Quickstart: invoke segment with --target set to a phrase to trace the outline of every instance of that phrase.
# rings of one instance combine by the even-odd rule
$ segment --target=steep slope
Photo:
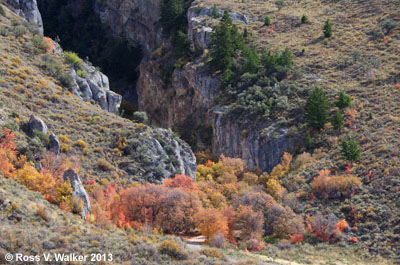
[[[339,216],[345,216],[359,226],[358,235],[366,241],[371,252],[399,256],[398,239],[398,170],[399,166],[397,140],[399,134],[397,101],[399,90],[399,6],[397,1],[313,1],[309,2],[283,1],[246,2],[205,0],[193,2],[188,12],[189,37],[198,48],[206,49],[210,30],[218,21],[210,16],[214,3],[220,11],[228,9],[240,30],[247,28],[256,46],[270,50],[287,47],[292,51],[295,68],[299,70],[299,75],[288,77],[287,81],[295,81],[297,85],[306,89],[319,85],[324,87],[331,102],[335,102],[338,92],[343,90],[353,98],[352,106],[344,112],[346,125],[339,133],[328,124],[321,133],[311,132],[312,142],[317,160],[316,164],[304,170],[305,187],[293,190],[300,195],[304,192],[309,193],[312,182],[320,170],[328,168],[339,174],[345,174],[346,162],[340,155],[340,139],[349,134],[355,134],[361,150],[361,159],[351,164],[350,173],[360,177],[364,186],[363,191],[345,202],[350,208],[339,205],[341,200],[330,203],[319,199],[312,200],[305,212],[313,213],[316,209],[335,212]],[[140,93],[141,109],[148,111],[151,120],[157,124],[171,127],[188,119],[204,122],[210,121],[204,113],[211,105],[217,94],[218,78],[202,73],[208,55],[198,56],[190,62],[185,61],[178,67],[165,69],[164,55],[170,52],[170,43],[161,41],[142,63],[138,89]],[[306,133],[302,111],[306,97],[299,97],[289,105],[294,105],[295,115],[285,112],[279,113],[269,122],[255,126],[251,120],[244,121],[226,116],[224,108],[217,108],[210,112],[213,129],[213,150],[218,154],[244,158],[252,166],[260,166],[262,170],[270,170],[285,150],[295,151],[297,143],[304,146]],[[322,29],[328,17],[333,25],[333,37],[324,40]],[[264,25],[266,15],[271,19],[271,26]],[[303,14],[309,18],[307,23],[300,23]],[[141,14],[133,11],[129,16],[133,19]],[[112,23],[111,18],[103,17],[105,23]],[[283,183],[292,179],[297,176],[289,176]],[[158,25],[158,20],[152,20],[153,25]],[[122,17],[115,11],[116,18]],[[309,199],[303,198],[307,205]]]
[[[67,77],[70,67],[59,54],[50,52],[46,55],[44,50],[37,50],[32,33],[28,32],[17,16],[7,11],[8,18],[1,16],[1,71],[0,92],[2,120],[1,125],[9,127],[16,131],[23,127],[33,113],[46,123],[50,132],[58,136],[61,142],[62,150],[67,155],[81,161],[82,173],[95,178],[109,178],[114,174],[129,182],[145,180],[159,182],[165,177],[172,176],[176,173],[186,174],[194,177],[196,168],[194,155],[186,144],[174,136],[170,131],[163,129],[154,129],[142,124],[134,123],[103,110],[96,104],[92,105],[90,101],[85,102],[68,91],[59,80],[63,75],[59,76],[53,72],[53,68],[62,69]],[[33,159],[40,159],[40,151],[47,148],[21,131],[18,138],[20,151],[34,154]],[[105,158],[109,161],[106,167],[100,165]]]

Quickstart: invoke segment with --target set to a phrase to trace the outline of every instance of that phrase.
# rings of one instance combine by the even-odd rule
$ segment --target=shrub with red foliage
[[[359,178],[355,176],[343,176],[331,175],[330,170],[325,169],[320,171],[318,177],[314,178],[312,185],[313,191],[314,194],[319,197],[325,199],[331,198],[348,197],[355,191],[361,187],[361,182]]]
[[[300,243],[304,241],[304,234],[298,233],[300,234],[294,234],[290,236],[290,241],[293,245],[294,244]]]
[[[96,182],[96,180],[89,180],[85,182],[85,185],[94,185]]]
[[[232,206],[230,206],[226,208],[221,212],[223,216],[227,219],[228,229],[228,238],[226,238],[230,241],[228,242],[235,243],[235,240],[233,236],[235,225],[236,221],[235,212]]]
[[[104,225],[112,223],[118,224],[120,215],[120,211],[118,207],[118,203],[115,201],[117,193],[116,192],[117,185],[115,184],[110,184],[105,187],[97,187],[94,191],[90,193],[90,197],[92,212],[95,218],[96,223],[100,225]]]
[[[257,239],[252,238],[246,242],[247,248],[248,250],[253,251],[261,251],[265,245],[265,242],[262,241]]]
[[[348,240],[348,241],[353,243],[357,243],[358,241],[357,237],[353,237]]]
[[[203,209],[198,212],[195,216],[196,223],[196,227],[201,231],[202,235],[206,236],[206,242],[208,242],[215,234],[220,233],[226,237],[228,234],[228,225],[226,217],[223,216],[221,212],[213,208],[208,209]]]
[[[53,203],[55,202],[55,197],[51,195],[47,194],[46,194],[45,198],[48,202]]]
[[[319,213],[316,216],[312,217],[307,217],[306,220],[307,226],[309,230],[309,232],[313,234],[314,236],[319,238],[323,241],[325,242],[329,242],[333,243],[338,241],[341,240],[341,232],[337,229],[336,225],[337,223],[337,219],[332,215],[325,217]]]
[[[15,136],[11,131],[11,130],[6,127],[4,127],[3,130],[3,137],[0,138],[0,148],[12,153],[15,154],[17,153],[16,148],[16,144],[14,143],[15,137]]]
[[[183,190],[186,192],[192,192],[197,190],[197,188],[193,181],[193,179],[185,175],[176,174],[174,178],[169,178],[164,180],[164,186],[172,188],[178,188]]]
[[[56,183],[58,184],[63,182],[63,177],[64,173],[68,168],[70,166],[68,160],[66,156],[61,154],[57,155],[52,152],[49,152],[45,153],[40,161],[44,170],[45,168],[46,172],[47,172],[51,174],[55,180]]]
[[[340,221],[336,224],[336,228],[341,232],[346,231],[350,228],[346,220],[344,219]]]
[[[121,192],[120,197],[119,208],[122,212],[129,220],[144,224],[150,219],[153,223],[154,227],[166,233],[173,234],[177,234],[181,232],[189,232],[195,228],[194,215],[200,211],[201,204],[196,195],[191,193],[187,193],[180,189],[176,188],[169,188],[161,185],[151,184],[145,184],[129,188]],[[151,215],[149,212],[151,208]]]

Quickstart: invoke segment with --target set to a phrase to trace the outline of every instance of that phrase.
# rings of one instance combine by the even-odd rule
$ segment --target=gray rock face
[[[70,72],[74,80],[71,89],[72,93],[81,99],[87,101],[94,100],[103,109],[113,113],[117,114],[122,100],[122,96],[110,90],[109,80],[107,76],[88,63],[84,61],[82,69],[86,73],[84,77],[80,77],[72,67],[70,70]]]
[[[302,144],[302,138],[288,133],[288,128],[281,128],[278,126],[271,126],[270,130],[261,125],[253,128],[230,118],[225,115],[226,108],[216,108],[211,112],[211,116],[213,127],[213,152],[219,155],[222,154],[229,157],[238,157],[244,159],[250,167],[258,166],[261,170],[270,172],[280,161],[284,152],[294,153],[296,149]]]
[[[192,46],[193,50],[200,49],[205,50],[211,38],[212,28],[208,26],[206,20],[212,18],[213,8],[202,7],[200,8],[194,7],[189,8],[187,13],[188,25],[188,34],[189,38],[192,42]],[[245,15],[233,12],[229,12],[230,17],[234,21],[245,23],[246,25],[249,24],[249,20]],[[224,11],[222,10],[218,10],[220,17],[223,15]]]
[[[60,145],[58,137],[53,133],[51,133],[49,137],[49,150],[57,155],[60,153]]]
[[[32,22],[38,24],[40,31],[41,35],[43,35],[43,25],[42,18],[37,5],[37,1],[35,0],[8,0],[8,2],[12,9],[20,16],[25,19],[29,22]]]
[[[140,77],[137,84],[137,92],[139,96],[139,108],[147,113],[152,124],[156,124],[163,127],[172,128],[177,124],[182,122],[189,116],[199,117],[205,113],[212,104],[214,98],[217,94],[220,83],[219,79],[208,74],[207,68],[201,60],[188,64],[181,69],[175,69],[172,75],[172,85],[166,89],[160,76],[160,65],[154,62],[150,61],[142,63]]]
[[[162,36],[159,20],[160,0],[109,0],[106,6],[103,1],[97,0],[95,9],[104,23],[109,24],[112,30],[118,35],[123,31],[130,42],[142,44],[144,48],[144,58],[140,66],[140,74],[137,84],[137,89],[139,109],[147,113],[152,124],[172,128],[189,117],[197,120],[209,111],[214,131],[213,140],[213,151],[217,153],[232,157],[241,157],[252,167],[257,165],[264,170],[270,170],[278,163],[283,152],[294,150],[297,143],[297,139],[288,135],[288,130],[283,128],[261,133],[261,128],[249,130],[244,138],[242,133],[243,129],[238,122],[223,118],[223,112],[210,110],[213,100],[217,96],[220,83],[218,77],[211,76],[207,69],[204,58],[199,58],[173,71],[170,85],[165,83],[162,77],[163,62],[157,54],[157,48],[162,47],[167,52],[173,48],[170,42]],[[212,14],[212,7],[204,7],[197,9],[195,0],[193,6],[189,8],[187,13],[189,38],[193,41],[192,49],[206,49],[209,42],[212,29],[208,22]],[[229,12],[231,19],[240,23],[249,24],[249,18],[241,14]],[[157,151],[156,157],[162,157],[163,153],[157,143],[153,141],[148,143]],[[223,16],[223,11],[219,9],[219,14]]]
[[[83,219],[86,219],[86,215],[91,213],[91,208],[89,198],[86,192],[78,175],[73,169],[69,169],[64,172],[64,182],[66,181],[70,181],[71,187],[72,185],[73,192],[72,196],[80,198],[83,201],[84,205],[82,209],[81,215]]]
[[[99,15],[102,22],[110,26],[111,30],[118,36],[123,32],[130,41],[140,44],[143,48],[145,53],[147,54],[160,45],[162,41],[162,30],[159,22],[160,16],[160,0],[110,0],[112,1],[95,0],[95,12]]]
[[[141,131],[138,135],[128,136],[128,142],[127,147],[124,152],[126,160],[119,164],[119,168],[125,171],[129,175],[134,176],[135,180],[157,183],[162,183],[164,179],[174,177],[175,174],[185,174],[195,180],[196,172],[196,158],[188,145],[181,140],[175,137],[170,130],[158,128],[154,129],[148,128]]]
[[[107,96],[108,110],[109,112],[117,114],[122,100],[122,96],[110,90],[111,91],[107,91]]]
[[[157,157],[161,158],[155,161],[160,167],[164,169],[164,174],[167,178],[174,177],[174,172],[179,172],[188,176],[195,180],[196,174],[196,159],[189,146],[188,146],[182,142],[178,143],[177,139],[171,136],[171,132],[165,129],[157,129],[157,133],[163,137],[169,144],[173,149],[173,154],[176,158],[176,162],[169,166],[163,161],[170,156],[169,152],[163,144],[164,144],[157,139],[152,137],[146,138],[146,143],[149,147],[145,153],[150,157]]]
[[[33,114],[30,118],[29,123],[28,121],[28,126],[31,131],[37,130],[43,132],[43,133],[47,133],[48,129],[46,124],[40,119],[34,115]]]
[[[188,17],[189,19],[195,17],[206,17],[204,16],[212,17],[213,15],[213,7],[208,8],[206,7],[202,7],[199,9],[195,7],[191,7],[188,11]],[[241,23],[249,24],[249,20],[248,19],[245,15],[229,11],[230,18],[234,21],[243,22]],[[218,9],[219,18],[220,17],[222,17],[224,13],[224,10]]]

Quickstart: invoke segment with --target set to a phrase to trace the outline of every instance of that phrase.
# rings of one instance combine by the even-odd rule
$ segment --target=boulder
[[[106,91],[104,90],[91,80],[88,80],[88,83],[90,88],[93,95],[93,99],[99,104],[102,109],[108,110],[107,95]]]
[[[49,150],[57,155],[60,153],[60,145],[58,137],[55,134],[51,133],[49,137]]]
[[[107,95],[108,111],[112,113],[117,114],[122,100],[122,96],[112,91],[107,91]]]
[[[81,214],[82,218],[86,220],[86,218],[87,214],[91,213],[91,208],[89,198],[79,177],[77,173],[72,169],[69,169],[64,172],[64,182],[66,181],[70,181],[71,187],[72,185],[73,192],[72,196],[80,198],[82,200],[84,204]]]
[[[40,132],[47,133],[48,128],[46,124],[40,119],[34,115],[33,114],[30,118],[28,125],[29,129],[33,132],[35,130],[42,131]]]

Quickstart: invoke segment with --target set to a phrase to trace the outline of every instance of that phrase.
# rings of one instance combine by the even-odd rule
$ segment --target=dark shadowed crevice
[[[124,100],[121,106],[126,117],[130,116],[132,112],[137,110],[137,101],[136,84],[139,74],[138,67],[142,58],[142,51],[140,46],[131,46],[123,35],[117,38],[113,35],[109,27],[101,22],[94,12],[93,5],[93,1],[89,0],[38,0],[38,5],[42,16],[44,27],[44,34],[59,41],[64,50],[70,50],[78,53],[80,57],[89,59],[94,65],[99,67],[110,79],[110,86],[112,90],[122,95]]]

